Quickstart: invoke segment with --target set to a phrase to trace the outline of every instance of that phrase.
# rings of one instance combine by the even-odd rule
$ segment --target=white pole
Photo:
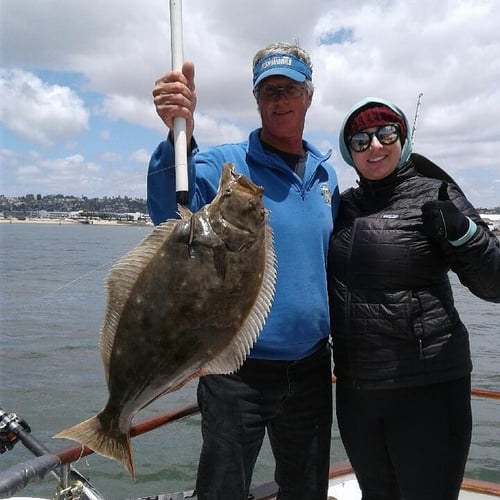
[[[188,201],[188,180],[187,157],[186,120],[180,117],[174,118],[174,141],[177,202],[185,206]],[[170,0],[171,51],[172,70],[181,71],[184,59],[183,50],[182,9],[182,0]]]

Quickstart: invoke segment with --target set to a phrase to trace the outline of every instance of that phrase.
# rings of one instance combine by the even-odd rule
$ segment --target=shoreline
[[[155,227],[151,222],[143,222],[108,220],[91,220],[59,219],[37,218],[27,218],[26,219],[8,218],[0,218],[0,224],[30,224],[63,225],[89,225],[112,226],[121,226],[144,227]],[[494,228],[492,231],[494,235],[500,238],[500,230]]]
[[[60,225],[105,225],[109,226],[113,225],[128,226],[132,226],[136,227],[141,226],[153,226],[153,223],[141,222],[120,221],[114,220],[89,220],[57,219],[31,218],[24,219],[8,218],[10,219],[0,218],[0,224],[37,224]]]

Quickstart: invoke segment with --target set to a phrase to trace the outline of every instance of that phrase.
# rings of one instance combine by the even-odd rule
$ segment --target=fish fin
[[[100,335],[99,345],[106,379],[109,383],[109,365],[116,332],[123,312],[132,290],[148,263],[161,248],[163,244],[178,223],[178,219],[170,219],[154,228],[152,232],[135,247],[116,262],[109,271],[106,279],[107,303],[105,315]]]
[[[182,219],[190,219],[193,214],[193,212],[186,207],[180,204],[178,204],[177,207],[178,210],[177,211],[181,218]]]
[[[264,325],[272,305],[275,291],[276,275],[276,258],[273,246],[273,236],[271,227],[266,224],[266,236],[265,240],[266,250],[266,259],[263,277],[260,290],[253,307],[241,328],[239,333],[235,337],[235,341],[230,343],[225,349],[200,369],[198,376],[202,376],[212,374],[226,374],[231,373],[239,369],[248,355]]]
[[[104,429],[98,415],[89,419],[74,426],[60,432],[53,437],[58,438],[64,438],[79,442],[83,445],[91,449],[98,454],[114,460],[120,463],[129,473],[132,480],[135,480],[135,473],[132,459],[129,435],[124,433],[116,435],[112,435]]]

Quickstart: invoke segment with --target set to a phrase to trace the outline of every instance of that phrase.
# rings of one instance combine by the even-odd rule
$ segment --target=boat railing
[[[58,470],[63,471],[58,476],[59,480],[68,478],[72,473],[81,479],[83,477],[70,465],[84,457],[94,453],[91,449],[79,444],[71,445],[50,451],[38,443],[35,438],[31,436],[29,426],[20,424],[21,420],[14,414],[8,414],[0,409],[0,433],[4,441],[11,439],[11,445],[7,444],[6,448],[12,448],[19,439],[37,458],[18,464],[0,472],[0,499],[8,498],[24,488],[30,483],[41,480],[48,474]],[[199,413],[198,404],[189,404],[152,417],[139,419],[133,423],[130,431],[131,437],[136,437],[168,424]],[[474,479],[464,479],[461,489],[488,494],[492,496],[500,497],[500,484]],[[259,486],[252,491],[256,500],[272,499],[276,495],[277,487],[273,481]],[[332,478],[352,472],[352,468],[347,460],[332,463],[330,470],[330,477]],[[470,393],[474,397],[493,399],[500,399],[500,391],[473,388]],[[93,496],[93,487],[89,485],[87,499],[100,499],[100,495]]]

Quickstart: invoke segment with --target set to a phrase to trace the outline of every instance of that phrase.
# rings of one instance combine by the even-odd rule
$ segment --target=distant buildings
[[[494,232],[496,233],[500,233],[500,214],[489,213],[483,214],[485,213],[480,213],[481,218],[487,223],[489,228]]]
[[[60,194],[47,196],[28,194],[20,197],[7,197],[0,194],[0,217],[5,219],[63,221],[87,222],[94,221],[111,221],[144,224],[151,224],[151,220],[147,212],[146,201],[140,198],[120,197],[112,197],[94,198],[69,196]],[[500,206],[493,209],[479,209],[481,217],[496,234],[500,234]]]
[[[123,197],[114,197],[94,198],[59,195],[50,195],[46,196],[29,194],[21,197],[7,197],[0,194],[0,217],[15,220],[49,220],[86,221],[92,220],[145,223],[151,223],[146,207],[146,202],[142,199]]]

